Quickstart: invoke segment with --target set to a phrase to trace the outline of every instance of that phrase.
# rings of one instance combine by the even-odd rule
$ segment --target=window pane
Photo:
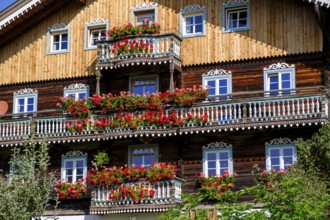
[[[69,175],[67,176],[72,175],[73,175],[73,169],[67,169],[66,171],[66,175]]]
[[[84,161],[83,160],[79,160],[77,161],[76,162],[76,167],[81,167],[79,168],[84,167]]]
[[[53,50],[55,51],[60,49],[60,44],[58,43],[54,43],[53,46]]]
[[[278,158],[271,158],[271,166],[278,165],[280,165],[280,159]]]
[[[68,95],[70,98],[75,99],[75,94],[68,94]]]
[[[34,98],[28,98],[28,104],[34,104]]]
[[[83,173],[83,168],[77,168],[77,175],[82,175]]]
[[[135,94],[133,95],[143,95],[143,87],[134,87],[133,93]]]
[[[145,165],[151,165],[152,163],[153,161],[154,163],[154,155],[147,155],[146,157],[145,155],[144,161],[145,159],[144,164]]]
[[[72,176],[67,176],[66,181],[69,182],[73,182]]]
[[[211,88],[208,90],[209,94],[210,95],[215,95],[215,88]]]
[[[216,168],[216,162],[214,161],[208,161],[208,168]]]
[[[85,99],[87,95],[85,94],[87,93],[79,93],[79,100],[81,100]]]
[[[237,28],[237,21],[229,21],[229,28]]]
[[[220,160],[222,160],[227,159],[225,160],[229,159],[229,155],[228,152],[223,152],[221,153],[220,154]]]
[[[222,88],[220,88],[219,93],[220,94],[227,94],[228,92],[226,87]]]
[[[77,175],[76,177],[76,181],[78,181],[80,179],[84,179],[83,176],[84,175]]]
[[[55,42],[59,42],[60,40],[60,35],[55,35],[54,34],[53,39],[54,44]]]
[[[290,73],[286,73],[282,74],[282,81],[286,81],[290,80]]]
[[[32,104],[33,105],[28,105],[27,107],[27,111],[30,112],[32,112],[34,109],[34,105]]]
[[[221,161],[220,163],[220,167],[223,168],[228,168],[228,160],[224,161]]]
[[[201,24],[197,25],[195,27],[195,33],[202,33],[203,31],[203,25]]]
[[[133,162],[132,160],[133,164],[138,165],[142,165],[143,159],[143,157],[141,156],[134,156],[133,158]]]
[[[229,15],[229,20],[237,20],[238,18],[238,13],[236,12],[231,12]]]
[[[189,25],[193,24],[193,17],[186,17],[186,25]]]
[[[197,15],[199,16],[195,16],[195,24],[202,24],[203,22],[203,16],[201,15]]]
[[[150,86],[146,86],[145,89],[145,93],[147,93],[151,94],[156,92],[156,89],[154,85]]]
[[[280,155],[280,150],[278,149],[271,149],[270,152],[270,156],[273,157],[279,157]]]
[[[284,162],[285,165],[289,165],[293,164],[293,158],[291,157],[285,157],[283,158]]]
[[[278,76],[277,75],[275,76],[271,76],[269,77],[270,81],[270,83],[278,83]]]
[[[207,85],[210,87],[215,87],[215,80],[211,80],[213,81],[207,81]]]
[[[187,34],[192,33],[193,33],[193,26],[186,26],[186,33],[189,33]]]
[[[69,40],[68,39],[68,35],[66,34],[62,34],[62,42],[65,41]]]
[[[219,80],[219,86],[222,87],[228,86],[227,85],[227,79],[222,79],[224,80]]]
[[[62,50],[66,50],[67,48],[67,42],[62,42],[61,47]]]
[[[66,161],[65,166],[67,168],[73,168],[73,161]]]
[[[283,156],[292,156],[293,154],[293,149],[291,148],[285,148],[287,149],[283,149]]]
[[[247,20],[239,20],[239,27],[246,27],[247,25]]]
[[[18,104],[20,105],[24,105],[25,100],[23,99],[25,98],[20,98],[22,99],[18,99]]]
[[[290,87],[290,81],[285,81],[287,82],[282,82],[282,89],[289,89]]]
[[[216,176],[216,170],[214,169],[208,169],[208,175],[211,176]]]
[[[241,11],[239,17],[241,19],[247,19],[247,12],[245,11]]]
[[[207,156],[207,160],[216,160],[216,153],[208,153]]]

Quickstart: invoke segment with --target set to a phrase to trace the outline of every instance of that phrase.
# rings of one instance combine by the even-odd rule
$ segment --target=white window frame
[[[222,29],[224,33],[231,32],[245,31],[250,29],[250,7],[249,2],[245,2],[247,3],[229,4],[223,4],[222,11]],[[245,27],[230,28],[229,25],[229,18],[230,14],[235,13],[239,13],[243,11],[246,11],[247,15],[247,19],[246,23],[247,23]]]
[[[38,94],[36,90],[28,89],[23,89],[16,92],[14,93],[13,100],[13,114],[19,113],[23,113],[36,112],[37,110],[37,102]],[[33,109],[32,111],[27,111],[27,101],[29,98],[34,98]],[[19,99],[24,99],[24,110],[23,112],[19,112],[18,109],[19,104],[18,103]]]
[[[264,86],[265,96],[270,96],[270,92],[271,94],[272,90],[270,90],[270,76],[278,75],[279,77],[278,83],[279,85],[279,90],[283,89],[282,88],[282,74],[290,73],[290,89],[296,89],[295,73],[295,69],[294,65],[289,65],[286,63],[277,63],[269,66],[269,68],[264,68]],[[278,91],[278,94],[276,95],[280,96],[282,95],[282,91]],[[290,94],[294,94],[295,93],[294,90],[292,90],[288,93]]]
[[[67,155],[62,155],[61,160],[61,179],[67,181],[66,169],[65,165],[67,161],[72,161],[74,166],[73,165],[72,183],[76,182],[78,181],[77,176],[76,162],[80,160],[81,160],[84,162],[83,173],[83,178],[84,180],[87,176],[87,153],[85,153],[85,154],[80,151],[71,151],[66,154]]]
[[[158,4],[156,3],[151,2],[147,3],[141,3],[136,6],[137,7],[131,8],[131,24],[136,25],[138,25],[137,20],[137,16],[143,14],[154,14],[154,22],[157,23],[158,21]]]
[[[55,54],[66,53],[70,51],[70,28],[69,26],[65,26],[65,24],[56,24],[52,26],[54,27],[49,28],[47,34],[47,54]],[[63,36],[61,35],[63,34],[67,34],[67,49],[63,49],[55,50],[53,48],[54,40],[54,36],[59,35]],[[61,46],[61,43],[60,44]]]
[[[128,92],[129,90],[133,95],[134,91],[133,87],[134,83],[132,82],[140,80],[143,81],[143,79],[154,79],[155,81],[155,92],[153,93],[157,93],[159,90],[159,76],[157,75],[143,75],[145,76],[140,76],[130,77],[129,80],[129,88]]]
[[[130,145],[128,151],[129,149],[128,158],[128,165],[132,165],[133,161],[134,154],[133,156],[133,151],[137,149],[154,149],[155,152],[154,157],[155,158],[154,162],[157,163],[158,163],[158,156],[159,158],[158,149],[158,145],[156,144],[142,144],[140,145]],[[142,164],[142,166],[145,166],[145,164]],[[138,164],[133,164],[136,165]],[[138,166],[140,166],[139,164]]]
[[[85,26],[85,30],[84,45],[84,49],[87,50],[92,50],[97,49],[97,45],[92,45],[92,41],[93,37],[92,35],[93,31],[99,31],[99,33],[101,33],[103,29],[106,33],[108,31],[109,27],[109,21],[101,18],[97,18],[99,19],[92,19],[90,23],[86,23]],[[105,39],[108,39],[107,34],[105,34]],[[100,39],[101,35],[100,37],[99,35],[99,41]]]
[[[288,138],[278,138],[280,139],[275,139],[269,142],[266,142],[265,146],[266,160],[266,168],[268,171],[272,170],[272,166],[271,162],[270,151],[274,149],[280,150],[280,158],[279,156],[280,164],[280,169],[284,169],[284,165],[283,152],[284,149],[292,149],[293,151],[292,159],[294,164],[297,160],[297,153],[296,142],[294,141],[292,141]]]
[[[229,145],[223,142],[213,142],[205,146],[203,146],[203,172],[206,177],[210,176],[209,175],[208,170],[208,162],[207,158],[208,154],[213,153],[217,154],[216,155],[216,174],[217,176],[220,175],[220,168],[221,170],[220,163],[220,153],[224,152],[228,153],[228,174],[231,175],[233,174],[233,162],[232,149],[232,145]]]
[[[217,98],[214,99],[217,100],[221,100],[221,98],[216,96],[222,95],[220,94],[219,93],[219,89],[220,85],[219,84],[219,80],[227,79],[227,94],[232,94],[232,75],[230,71],[226,71],[222,69],[215,69],[217,70],[212,70],[207,73],[207,74],[202,76],[202,82],[203,88],[206,88],[208,85],[207,81],[211,81],[215,80],[216,82],[215,89],[216,91],[215,95],[210,95],[208,96],[211,98],[214,96]],[[229,96],[225,99],[230,99],[230,96]]]
[[[192,5],[188,5],[185,9],[180,10],[180,20],[179,29],[182,36],[182,38],[194,37],[205,36],[206,34],[206,10],[205,6],[201,6],[196,4]],[[193,25],[194,29],[194,32],[192,33],[186,33],[186,18],[191,17],[195,17],[197,16],[202,16],[202,21],[203,31],[201,32],[196,33],[195,30],[195,24]]]
[[[66,97],[72,94],[76,95],[75,96],[75,100],[82,100],[79,97],[79,93],[85,93],[86,95],[85,100],[87,100],[89,96],[89,87],[87,85],[83,84],[79,83],[81,84],[76,83],[64,88],[64,97]]]

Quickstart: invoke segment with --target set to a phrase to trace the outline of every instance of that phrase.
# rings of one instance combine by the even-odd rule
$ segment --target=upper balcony
[[[220,97],[214,97],[214,101],[209,101],[205,100],[195,104],[189,108],[182,108],[175,106],[171,106],[163,110],[162,114],[167,116],[175,114],[176,116],[186,120],[186,124],[173,126],[156,124],[150,124],[146,126],[140,126],[135,128],[122,126],[118,127],[111,126],[105,127],[101,130],[91,126],[87,126],[80,132],[70,132],[66,125],[72,123],[76,123],[78,119],[67,117],[62,111],[46,112],[37,112],[33,113],[29,116],[21,117],[18,115],[5,115],[0,117],[0,146],[12,146],[20,144],[24,142],[24,138],[33,134],[35,138],[40,139],[47,135],[49,141],[55,143],[73,142],[131,138],[138,137],[162,137],[180,135],[216,132],[223,132],[235,130],[245,130],[266,128],[317,125],[325,124],[329,122],[329,97],[327,92],[321,87],[309,87],[283,91],[278,91],[280,95],[272,96],[264,92],[236,93]],[[113,121],[117,120],[115,114],[102,115],[95,112],[91,119]],[[197,118],[201,116],[206,117],[205,122],[188,120],[188,118]],[[145,111],[137,111],[133,114],[144,118]]]
[[[181,44],[182,40],[178,32],[173,29],[168,30],[161,30],[159,34],[146,34],[135,36],[127,36],[123,39],[107,40],[97,42],[98,54],[98,60],[96,66],[97,70],[111,70],[121,68],[126,68],[134,66],[153,65],[170,64],[174,63],[174,68],[181,68]]]

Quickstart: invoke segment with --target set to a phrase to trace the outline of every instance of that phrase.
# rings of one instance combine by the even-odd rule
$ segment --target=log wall
[[[184,65],[209,63],[274,56],[318,51],[322,51],[322,33],[319,27],[311,4],[293,0],[250,0],[250,10],[251,18],[250,30],[232,33],[222,33],[222,0],[217,1],[211,0],[155,0],[158,5],[158,20],[162,29],[179,29],[179,11],[189,5],[198,4],[206,7],[206,36],[183,39],[181,51]],[[107,0],[87,0],[84,7],[76,1],[72,1],[58,12],[51,15],[5,46],[0,49],[0,84],[10,84],[20,82],[28,82],[42,80],[68,78],[94,75],[95,70],[96,50],[84,51],[84,25],[94,18],[103,18],[109,20],[110,27],[122,25],[130,22],[130,9],[140,3],[149,2],[146,0],[111,1]],[[56,55],[46,55],[46,40],[47,29],[57,23],[63,23],[70,26],[70,52]]]

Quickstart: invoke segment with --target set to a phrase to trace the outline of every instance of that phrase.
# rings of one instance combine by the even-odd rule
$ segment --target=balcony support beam
[[[170,65],[170,84],[169,88],[171,95],[174,91],[174,76],[173,78],[174,70],[174,63],[173,61]]]
[[[99,71],[101,70],[96,70],[96,75],[95,73],[96,77],[96,94],[99,95],[100,95],[100,80],[102,76],[101,72]]]

